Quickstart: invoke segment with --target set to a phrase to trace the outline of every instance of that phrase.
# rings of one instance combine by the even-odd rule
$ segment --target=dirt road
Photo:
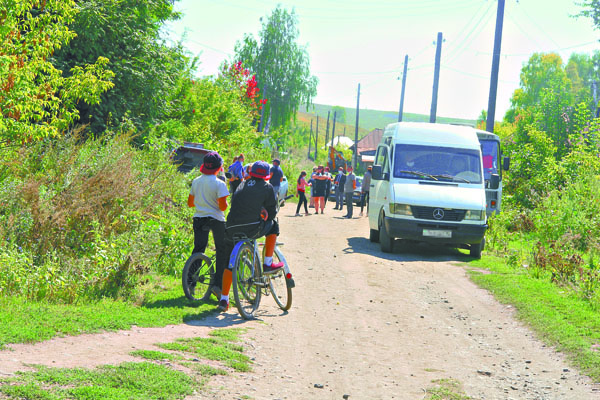
[[[451,380],[459,383],[467,396],[478,399],[600,399],[600,388],[569,366],[562,356],[545,347],[521,324],[515,320],[513,308],[497,303],[492,296],[472,283],[460,262],[464,257],[454,250],[415,246],[407,252],[381,253],[378,245],[368,242],[368,224],[366,218],[345,219],[329,204],[325,214],[293,218],[293,204],[281,209],[280,221],[285,254],[295,276],[294,303],[289,313],[282,313],[271,298],[263,298],[257,320],[248,322],[240,319],[235,308],[207,319],[177,326],[57,339],[35,345],[12,346],[12,351],[0,351],[0,375],[26,368],[23,363],[33,362],[56,366],[90,366],[134,360],[128,353],[136,348],[149,349],[156,341],[170,341],[177,337],[204,335],[212,328],[238,326],[250,328],[244,338],[249,356],[254,360],[253,372],[211,378],[206,388],[195,399],[348,399],[423,399],[427,388],[436,387],[434,380]]]

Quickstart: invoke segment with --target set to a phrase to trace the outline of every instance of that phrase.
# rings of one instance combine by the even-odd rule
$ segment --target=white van
[[[485,243],[484,235],[487,228],[486,203],[481,149],[476,132],[472,127],[439,124],[402,122],[388,125],[378,146],[373,168],[370,190],[369,209],[370,241],[381,243],[382,252],[391,252],[395,238],[446,245],[470,249],[470,255],[480,259]],[[498,185],[498,174],[490,180],[490,186]]]

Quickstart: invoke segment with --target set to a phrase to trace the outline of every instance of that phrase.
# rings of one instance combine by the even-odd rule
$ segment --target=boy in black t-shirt
[[[272,185],[268,181],[270,171],[269,164],[263,161],[257,161],[251,167],[249,179],[241,183],[232,197],[230,211],[227,218],[226,227],[226,240],[228,248],[228,254],[230,255],[234,245],[233,239],[234,235],[242,233],[251,238],[266,236],[263,270],[263,274],[271,274],[283,268],[283,262],[273,263],[273,255],[277,237],[279,233],[278,223],[274,219],[277,212],[277,202]],[[222,311],[226,311],[229,306],[229,292],[232,281],[232,267],[230,263],[223,272],[222,293],[218,308]]]

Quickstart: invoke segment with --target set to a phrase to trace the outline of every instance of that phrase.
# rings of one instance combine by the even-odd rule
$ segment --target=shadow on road
[[[343,249],[343,253],[357,253],[373,255],[383,259],[397,261],[452,261],[468,262],[474,259],[462,253],[458,249],[451,247],[427,244],[423,243],[407,242],[399,240],[395,240],[392,253],[386,253],[382,252],[378,243],[372,243],[369,239],[362,237],[351,237],[347,239],[349,247]]]

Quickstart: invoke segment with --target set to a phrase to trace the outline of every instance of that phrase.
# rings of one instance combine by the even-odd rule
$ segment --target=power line
[[[455,48],[454,54],[448,54],[446,63],[451,64],[470,47],[467,47],[473,42],[474,38],[478,36],[481,32],[488,24],[493,16],[494,12],[491,12],[493,3],[490,3],[490,5],[485,12],[485,13],[475,26],[473,27],[467,36],[462,42],[459,47]],[[475,29],[477,31],[475,34]]]

